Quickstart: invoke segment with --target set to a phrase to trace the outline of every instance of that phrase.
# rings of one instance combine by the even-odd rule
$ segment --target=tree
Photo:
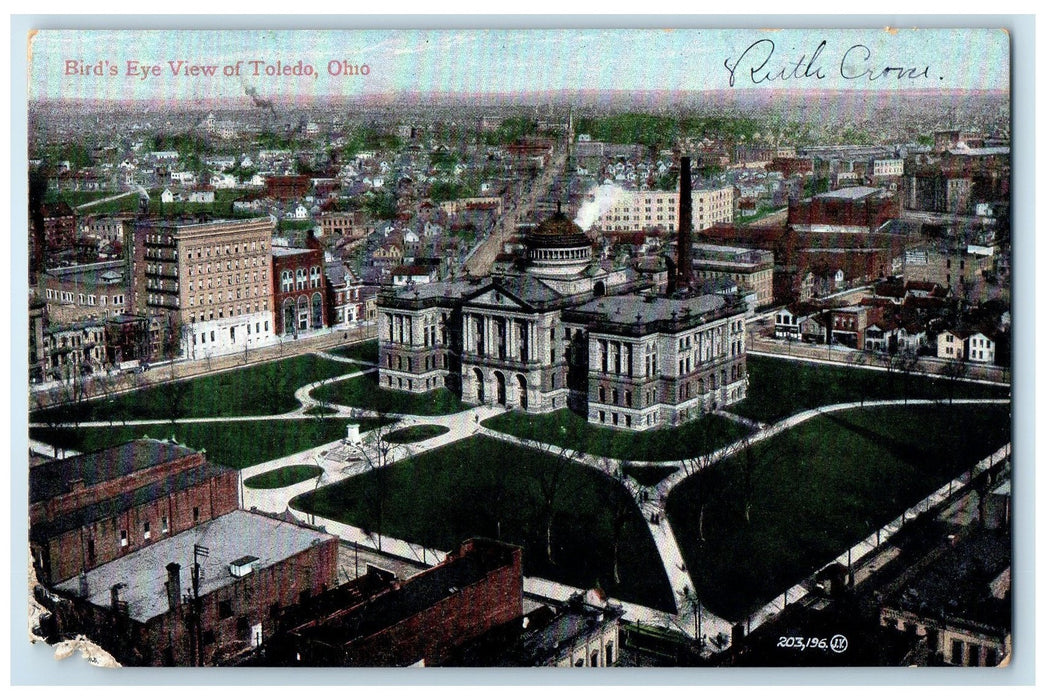
[[[625,527],[634,520],[641,497],[641,489],[638,483],[620,470],[612,477],[620,487],[619,492],[624,492],[618,497],[612,498],[606,513],[610,527],[611,535],[612,559],[612,576],[615,584],[621,584],[620,567],[620,551]]]
[[[949,402],[954,404],[955,393],[960,382],[966,377],[968,370],[964,357],[960,356],[952,360],[947,362],[943,368],[942,373],[948,381],[949,392]]]
[[[373,477],[368,483],[368,498],[377,536],[377,548],[382,551],[382,534],[389,495],[391,489],[389,467],[393,461],[392,454],[395,445],[387,440],[387,436],[396,422],[388,417],[390,412],[383,392],[378,392],[375,410],[378,420],[377,426],[362,435],[356,451]],[[406,453],[405,458],[410,459],[409,447],[403,446]]]

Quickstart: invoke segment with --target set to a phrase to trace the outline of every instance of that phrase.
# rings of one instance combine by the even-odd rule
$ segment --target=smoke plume
[[[623,190],[620,186],[613,184],[603,184],[590,190],[587,194],[574,221],[584,232],[590,229],[599,217],[610,209],[620,196]]]

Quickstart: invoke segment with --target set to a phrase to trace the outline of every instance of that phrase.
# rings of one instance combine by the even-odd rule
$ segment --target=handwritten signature
[[[805,52],[797,58],[774,58],[775,44],[771,39],[761,39],[749,45],[732,63],[729,57],[723,61],[729,76],[729,86],[734,87],[736,82],[747,78],[753,85],[781,81],[810,79],[819,81],[828,78],[825,53],[828,41],[822,40],[809,56]],[[930,66],[884,65],[884,61],[879,61],[865,44],[854,44],[844,52],[837,66],[839,76],[846,80],[873,82],[892,78],[897,81],[931,80]]]

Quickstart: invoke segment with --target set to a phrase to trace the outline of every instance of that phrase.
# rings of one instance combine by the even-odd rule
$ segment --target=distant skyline
[[[499,94],[544,92],[756,90],[869,90],[874,91],[1009,90],[1009,36],[1000,29],[846,30],[678,29],[674,30],[392,30],[328,31],[272,30],[152,31],[130,30],[94,31],[42,30],[31,39],[28,99],[191,101],[245,99],[250,89],[261,99],[303,101],[322,96],[373,96],[410,93]],[[265,69],[287,71],[289,75],[267,75]],[[880,77],[883,68],[899,69]]]

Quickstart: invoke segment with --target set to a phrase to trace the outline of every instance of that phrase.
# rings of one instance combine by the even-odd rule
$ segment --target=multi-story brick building
[[[324,252],[319,242],[310,236],[306,248],[296,248],[273,246],[272,251],[272,274],[274,307],[276,311],[276,334],[283,336],[292,335],[296,337],[301,333],[319,330],[330,324],[331,315],[328,305],[327,284],[325,276]]]
[[[30,540],[39,579],[46,583],[65,580],[238,508],[238,472],[208,462],[205,455],[174,443],[152,439],[141,439],[103,450],[43,464],[30,470]]]
[[[127,313],[130,299],[129,280],[126,273],[126,264],[122,261],[105,262],[50,269],[40,276],[49,319],[57,323],[66,323],[92,318],[97,319]]]
[[[239,509],[238,472],[208,462],[205,455],[171,442],[143,439],[96,452],[36,465],[30,471],[30,545],[38,578],[50,591],[41,598],[55,614],[57,626],[63,635],[85,634],[127,665],[214,665],[261,645],[270,634],[280,610],[336,585],[337,538],[314,530]]]
[[[140,315],[163,315],[169,318],[180,335],[184,352],[190,358],[227,354],[273,343],[276,337],[273,315],[271,271],[271,222],[267,217],[247,220],[185,221],[148,221],[139,223],[135,231],[133,265],[134,288],[133,309]]]
[[[320,224],[325,240],[337,240],[342,238],[355,239],[364,238],[366,234],[366,218],[364,212],[358,211],[356,212],[328,212],[323,214],[320,219]]]
[[[595,227],[604,231],[627,231],[657,228],[674,233],[679,221],[680,197],[678,192],[661,190],[623,190],[611,207],[597,218]],[[718,223],[729,223],[733,221],[734,203],[734,190],[732,186],[718,188],[694,189],[692,193],[692,221],[694,230],[704,230]]]
[[[441,563],[402,582],[394,582],[387,590],[339,609],[325,611],[289,630],[278,642],[280,660],[289,665],[358,666],[377,666],[438,665],[457,648],[493,628],[522,617],[522,550],[518,547],[488,540],[473,539],[466,542]]]
[[[757,307],[767,306],[773,302],[773,275],[774,261],[772,252],[765,250],[752,250],[743,248],[705,244],[692,245],[693,257],[693,272],[698,279],[713,279],[719,277],[725,277],[734,281],[743,289],[755,292]]]

